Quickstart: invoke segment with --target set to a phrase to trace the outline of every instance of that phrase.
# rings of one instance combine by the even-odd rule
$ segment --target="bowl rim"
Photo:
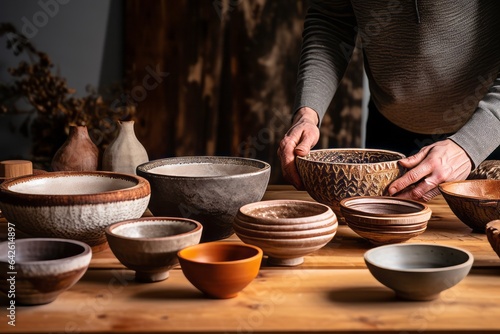
[[[450,271],[466,267],[471,267],[474,261],[474,257],[471,252],[459,247],[438,244],[428,243],[408,243],[404,244],[392,244],[375,247],[369,250],[364,253],[363,257],[366,263],[378,268],[389,271],[403,272],[408,273],[432,273],[437,272]],[[425,268],[403,269],[397,269],[377,264],[368,258],[375,252],[383,251],[387,248],[402,247],[422,247],[424,246],[429,247],[434,247],[457,251],[464,254],[468,256],[467,261],[461,263],[456,265],[444,267],[434,268]]]
[[[113,237],[124,240],[137,241],[159,241],[172,240],[184,237],[193,234],[197,232],[202,232],[203,228],[202,224],[198,221],[186,218],[174,217],[164,217],[154,216],[152,217],[143,217],[135,219],[131,219],[117,222],[110,225],[105,228],[105,234]],[[150,221],[174,221],[186,223],[192,223],[196,226],[194,229],[186,232],[173,235],[169,236],[145,238],[145,237],[138,238],[134,238],[121,235],[114,233],[113,230],[118,227],[123,225],[134,224],[139,224],[144,223]]]
[[[263,251],[260,247],[253,245],[245,243],[239,242],[217,241],[213,241],[211,242],[201,243],[183,248],[177,252],[178,258],[182,260],[187,262],[194,263],[202,265],[231,265],[251,262],[263,256]],[[255,255],[238,260],[228,261],[212,261],[208,262],[198,261],[184,256],[184,253],[194,248],[217,247],[226,247],[224,246],[238,247],[256,250],[257,252]]]
[[[0,201],[5,203],[23,206],[53,206],[76,205],[96,204],[112,202],[118,202],[141,199],[150,196],[151,191],[149,181],[140,176],[136,175],[106,171],[59,171],[39,174],[26,175],[11,179],[0,184]],[[87,194],[32,194],[13,191],[9,189],[10,186],[26,182],[30,182],[34,180],[70,177],[89,176],[109,178],[126,180],[135,183],[131,187],[103,192]]]
[[[362,148],[342,148],[336,149],[330,148],[328,149],[322,149],[310,150],[309,154],[305,156],[296,156],[297,160],[299,160],[316,163],[335,165],[361,166],[366,166],[378,164],[383,163],[396,162],[407,157],[404,154],[396,151],[380,149]],[[338,162],[334,162],[320,161],[309,159],[311,153],[322,152],[324,151],[335,152],[344,152],[357,151],[372,152],[389,153],[400,157],[399,159],[383,161],[370,163],[358,163]]]
[[[410,218],[423,215],[432,214],[430,207],[427,204],[414,200],[389,196],[355,196],[342,199],[339,204],[341,210],[344,216],[346,215],[352,214],[369,218],[370,217],[385,220],[383,219],[400,218]],[[408,213],[395,214],[371,213],[364,211],[366,210],[355,209],[349,206],[355,204],[359,201],[373,203],[384,203],[400,205],[409,204],[409,206],[422,208],[419,211]]]
[[[55,259],[36,261],[38,260],[30,261],[20,261],[16,259],[16,264],[25,265],[47,265],[54,264],[62,260],[66,261],[75,259],[83,257],[88,255],[92,255],[92,250],[90,246],[84,242],[72,239],[56,238],[24,238],[16,240],[16,251],[20,243],[22,244],[24,243],[31,244],[39,242],[61,243],[72,244],[77,245],[83,248],[82,252],[72,256],[59,258]],[[0,245],[4,244],[8,244],[8,241],[0,242]],[[0,262],[7,263],[1,260],[0,258]]]
[[[266,173],[271,170],[271,165],[264,161],[251,158],[226,156],[181,156],[177,157],[171,157],[152,160],[141,164],[136,167],[137,174],[147,175],[148,177],[164,179],[171,179],[188,180],[192,179],[199,180],[222,180],[226,179],[239,178]],[[184,160],[189,161],[185,164],[195,164],[194,162],[190,163],[189,160],[197,160],[207,160],[207,162],[217,159],[226,160],[235,160],[259,163],[263,164],[263,167],[251,172],[241,173],[231,175],[211,176],[202,176],[170,175],[149,172],[152,168],[147,168],[154,164],[177,160],[180,161]],[[177,163],[169,165],[182,165],[182,163]],[[166,166],[162,164],[153,168]]]
[[[460,194],[449,191],[445,189],[448,185],[454,184],[477,183],[498,183],[500,186],[500,180],[494,179],[472,179],[468,180],[462,180],[445,182],[438,185],[438,188],[443,195],[448,195],[457,198],[462,198],[478,200],[485,201],[496,201],[500,200],[500,198],[487,198],[478,196],[474,196],[465,194]]]
[[[241,215],[254,221],[258,221],[260,225],[273,223],[279,225],[297,224],[315,222],[333,218],[334,222],[338,219],[332,209],[328,206],[322,203],[304,200],[274,199],[276,200],[264,200],[246,204],[239,208],[236,216]],[[274,207],[290,206],[297,205],[317,207],[324,210],[318,214],[292,218],[257,217],[250,214],[249,213],[262,207]]]

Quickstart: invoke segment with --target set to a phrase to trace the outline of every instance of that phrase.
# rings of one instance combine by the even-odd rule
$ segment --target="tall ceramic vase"
[[[143,146],[136,137],[134,129],[134,121],[118,121],[120,128],[118,135],[109,145],[104,152],[102,164],[103,170],[112,171],[130,174],[136,174],[136,167],[140,164],[149,161],[147,152]]]
[[[52,160],[51,165],[53,171],[94,171],[98,169],[99,151],[96,145],[92,141],[88,134],[88,130],[86,126],[70,126],[69,135],[66,141],[58,150],[55,154]]]

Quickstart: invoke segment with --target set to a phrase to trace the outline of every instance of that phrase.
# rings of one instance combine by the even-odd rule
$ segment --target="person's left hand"
[[[446,139],[424,147],[416,154],[399,161],[400,165],[408,169],[406,173],[391,184],[389,190],[390,195],[422,201],[427,201],[440,194],[439,189],[436,187],[443,182],[466,179],[471,171],[472,164],[470,159],[464,150],[450,139]]]

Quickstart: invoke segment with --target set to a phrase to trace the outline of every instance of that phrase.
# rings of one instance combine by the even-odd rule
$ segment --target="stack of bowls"
[[[264,201],[248,204],[240,208],[235,218],[233,226],[236,233],[243,242],[260,247],[268,257],[267,263],[272,265],[285,266],[295,266],[304,262],[303,256],[313,252],[325,246],[335,235],[338,225],[336,216],[328,206],[318,203],[296,200],[274,200],[270,201]]]
[[[425,231],[427,227],[427,223],[430,218],[432,213],[429,207],[423,203],[412,200],[381,196],[379,197],[360,197],[346,198],[340,202],[340,208],[347,224],[352,230],[362,237],[377,245],[403,242],[419,235]]]

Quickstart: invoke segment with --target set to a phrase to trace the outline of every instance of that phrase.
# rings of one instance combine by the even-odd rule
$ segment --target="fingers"
[[[316,144],[319,139],[319,130],[315,123],[306,120],[298,120],[287,133],[281,142],[278,151],[278,155],[280,159],[283,174],[284,178],[297,188],[300,190],[304,189],[303,185],[295,164],[295,159],[296,155],[303,156],[307,155],[312,147]]]
[[[466,178],[472,165],[470,159],[462,148],[449,139],[424,147],[421,151],[414,155],[400,161],[401,165],[409,169],[403,176],[393,182],[389,189],[389,194],[421,201],[428,201],[440,193],[437,186],[445,181],[462,180]]]
[[[297,170],[295,163],[295,150],[300,139],[292,135],[287,135],[281,142],[278,151],[278,155],[280,158],[283,176],[287,180],[298,189],[301,190],[303,189],[303,185]]]

